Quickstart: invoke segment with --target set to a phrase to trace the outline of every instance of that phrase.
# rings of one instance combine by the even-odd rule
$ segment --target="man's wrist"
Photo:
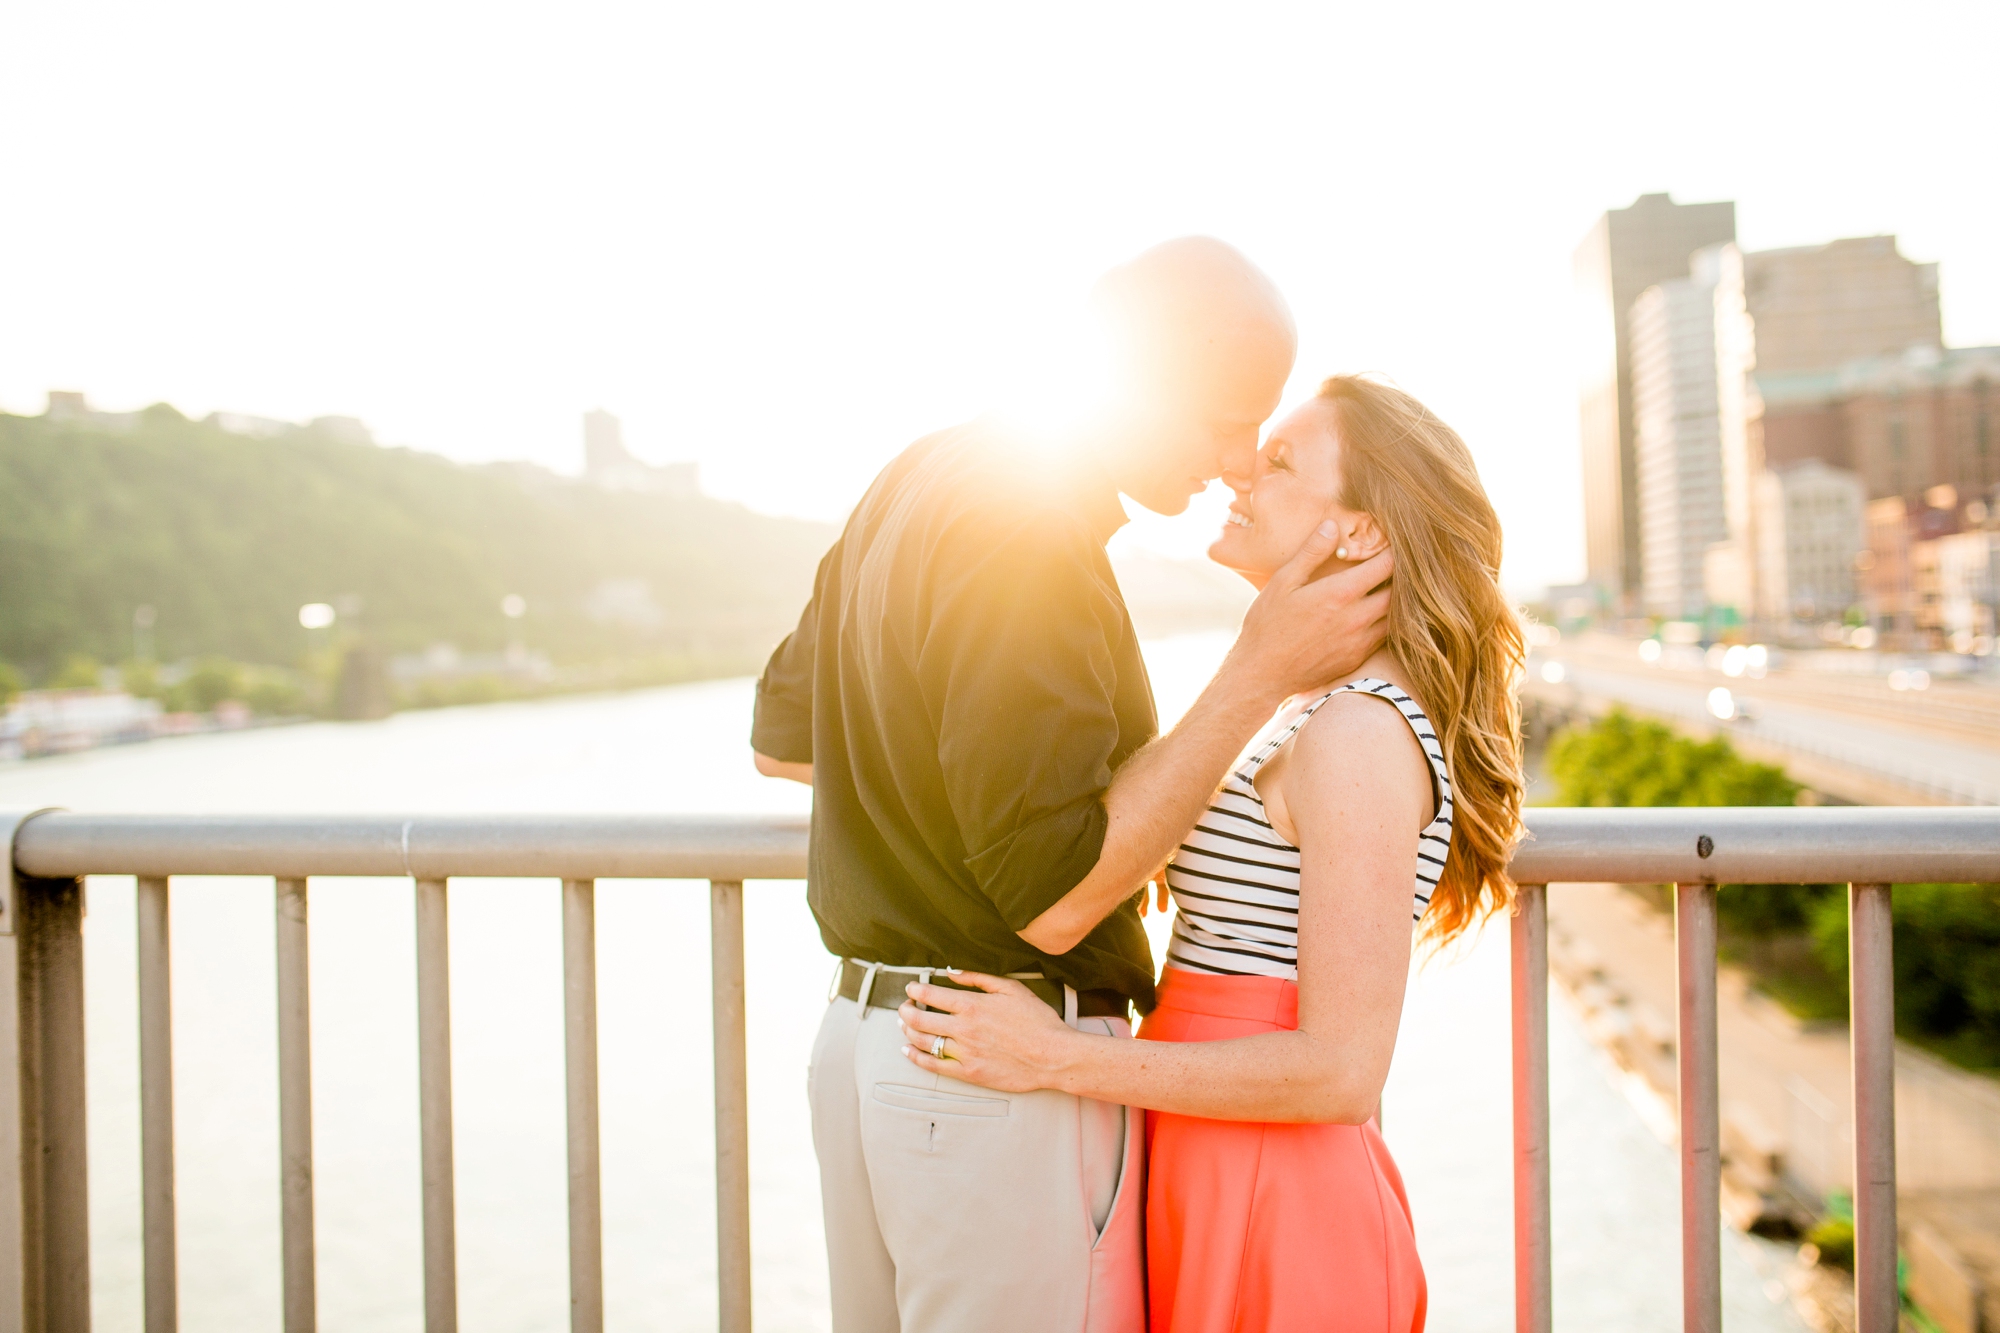
[[[1261,717],[1267,716],[1292,692],[1253,656],[1233,653],[1226,657],[1211,686],[1220,702],[1246,707]]]

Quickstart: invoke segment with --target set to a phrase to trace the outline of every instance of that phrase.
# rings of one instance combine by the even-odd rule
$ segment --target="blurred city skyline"
[[[1894,233],[1905,255],[1941,264],[1946,344],[2000,343],[2000,189],[1969,152],[2000,31],[1993,6],[1919,4],[1896,12],[1692,4],[1659,14],[1592,8],[1379,12],[1279,4],[1248,9],[1014,6],[1002,18],[913,6],[836,11],[568,9],[560,16],[360,5],[326,16],[219,4],[169,12],[114,5],[17,7],[3,23],[0,160],[17,204],[1,217],[0,411],[39,413],[48,389],[80,390],[113,411],[166,399],[189,413],[361,417],[381,439],[471,461],[514,457],[578,472],[584,409],[616,412],[634,452],[648,462],[696,461],[708,492],[772,513],[836,520],[904,443],[1016,393],[1099,270],[1168,235],[1206,231],[1238,244],[1285,288],[1302,326],[1294,399],[1330,371],[1379,371],[1421,396],[1467,436],[1509,530],[1508,583],[1523,592],[1584,575],[1571,252],[1601,213],[1662,190],[1681,202],[1736,200],[1740,244],[1750,250]],[[1215,505],[1183,521],[1141,521],[1125,541],[1175,554],[1198,554],[1218,517]]]

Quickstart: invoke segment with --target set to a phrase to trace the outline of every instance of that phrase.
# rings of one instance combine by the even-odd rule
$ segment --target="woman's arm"
[[[1346,694],[1327,703],[1294,741],[1282,777],[1284,801],[1302,848],[1299,1029],[1210,1042],[1129,1041],[1074,1032],[1019,983],[968,973],[958,978],[988,994],[912,985],[911,998],[945,1013],[904,1005],[900,1014],[913,1039],[909,1059],[929,1071],[1008,1091],[1054,1088],[1094,1099],[1216,1119],[1359,1123],[1374,1112],[1393,1052],[1410,958],[1410,918],[1418,833],[1432,816],[1430,768],[1398,711],[1379,701]],[[931,1058],[927,1050],[934,1036],[949,1036],[950,1061]]]
[[[1312,577],[1334,548],[1336,527],[1329,521],[1311,535],[1296,555],[1269,579],[1245,618],[1244,629],[1217,674],[1174,728],[1133,755],[1117,770],[1103,798],[1107,821],[1097,862],[1075,886],[1017,933],[1031,946],[1050,955],[1065,954],[1146,882],[1148,872],[1167,858],[1206,805],[1223,774],[1279,703],[1302,684],[1354,669],[1378,651],[1385,629],[1393,555],[1385,549],[1364,563],[1317,580]]]

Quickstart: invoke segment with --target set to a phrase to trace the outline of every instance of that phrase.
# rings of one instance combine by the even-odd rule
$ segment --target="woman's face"
[[[1282,419],[1271,431],[1247,475],[1227,471],[1223,479],[1237,492],[1221,534],[1208,550],[1210,558],[1259,584],[1294,556],[1320,522],[1331,517],[1340,525],[1340,540],[1349,547],[1350,563],[1380,550],[1379,543],[1362,552],[1358,547],[1367,544],[1374,524],[1336,504],[1340,488],[1339,445],[1334,404],[1316,398]]]

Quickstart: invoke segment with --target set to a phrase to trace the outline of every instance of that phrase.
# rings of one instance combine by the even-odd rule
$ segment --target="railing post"
[[[455,1185],[452,1090],[447,882],[442,879],[417,879],[415,889],[425,1321],[426,1333],[456,1333]]]
[[[1856,1311],[1859,1333],[1893,1333],[1898,1326],[1900,1303],[1897,1282],[1897,1220],[1894,1095],[1895,1089],[1895,1049],[1892,890],[1887,883],[1851,883],[1849,901],[1851,1051],[1855,1140],[1854,1182]]]
[[[141,877],[137,885],[138,1008],[140,1063],[144,1333],[174,1333],[177,1328],[177,1252],[169,906],[169,881],[164,877]]]
[[[300,878],[276,880],[276,966],[279,1063],[281,1186],[281,1232],[284,1333],[314,1333],[316,1326],[316,1275],[311,1076],[307,880]]]
[[[88,1213],[81,879],[37,879],[14,872],[14,836],[29,816],[0,815],[0,991],[0,1327],[51,1333],[87,1333],[90,1325]]]
[[[1512,1098],[1513,1102],[1515,1303],[1517,1333],[1549,1333],[1552,1319],[1552,1266],[1549,1152],[1547,898],[1545,885],[1518,885],[1519,898],[1511,924],[1512,968]]]
[[[1683,1316],[1686,1333],[1721,1333],[1720,1246],[1721,1242],[1717,999],[1717,889],[1713,884],[1677,883],[1675,924],[1678,997],[1677,1034],[1680,1151],[1682,1190]]]
[[[0,963],[0,1328],[23,1329],[30,1327],[30,1314],[39,1319],[39,1306],[30,1307],[28,1273],[40,1266],[30,1250],[40,1236],[39,1193],[29,1188],[27,1164],[36,1158],[35,1142],[38,1129],[39,1083],[33,1078],[28,1058],[34,1049],[23,1021],[23,990],[33,991],[21,969],[20,940],[16,924],[23,895],[15,872],[14,835],[28,816],[10,811],[0,819]]]
[[[739,880],[711,882],[711,918],[719,1323],[720,1333],[752,1333],[745,952],[744,948],[743,885]]]
[[[563,920],[570,1280],[572,1333],[603,1333],[602,1225],[599,1132],[599,1096],[594,931],[594,880],[563,881]]]

